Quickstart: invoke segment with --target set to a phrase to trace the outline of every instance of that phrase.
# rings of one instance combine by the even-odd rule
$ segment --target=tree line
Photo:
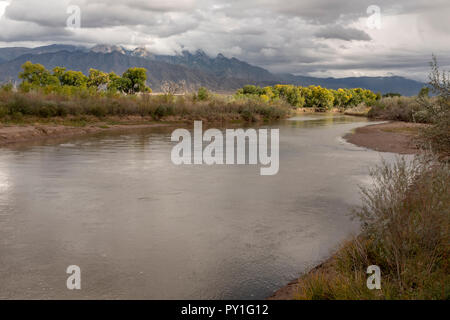
[[[34,64],[28,61],[22,65],[23,71],[19,73],[19,78],[23,80],[19,87],[23,93],[42,88],[45,93],[56,92],[69,95],[85,90],[92,92],[104,91],[112,93],[135,94],[141,92],[151,92],[151,88],[146,85],[147,73],[146,68],[129,68],[120,76],[113,72],[108,73],[91,68],[87,76],[80,71],[68,70],[64,67],[56,67],[50,71],[40,64]],[[370,106],[382,97],[380,93],[376,94],[369,90],[360,88],[335,90],[312,85],[307,87],[277,84],[273,86],[261,87],[253,85],[247,85],[237,91],[236,97],[256,97],[265,103],[275,103],[279,101],[285,101],[292,106],[298,108],[315,108],[321,110],[328,110],[334,107],[341,108],[348,108],[364,103]],[[207,100],[209,94],[205,88],[199,88],[198,100]]]
[[[320,86],[312,86],[305,87],[290,85],[279,85],[262,87],[251,85],[247,85],[237,91],[237,96],[255,96],[267,102],[275,102],[278,100],[284,100],[292,106],[299,108],[315,108],[324,110],[328,110],[334,107],[341,108],[347,108],[356,106],[363,102],[367,105],[371,105],[381,98],[381,94],[376,94],[369,90],[360,88],[348,89],[340,89],[336,90],[324,88]]]
[[[80,89],[87,89],[95,91],[104,90],[113,93],[117,93],[134,94],[140,92],[151,92],[151,88],[146,85],[147,75],[147,70],[144,68],[129,68],[120,76],[113,72],[107,73],[91,68],[87,77],[80,71],[67,70],[65,67],[55,67],[52,71],[48,70],[41,64],[34,64],[28,61],[22,65],[23,71],[19,73],[19,78],[23,80],[20,85],[20,89],[25,92],[40,88],[47,92],[53,92],[72,93]]]

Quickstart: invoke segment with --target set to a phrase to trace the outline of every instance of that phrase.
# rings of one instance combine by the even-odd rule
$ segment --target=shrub
[[[382,96],[384,98],[400,97],[401,97],[401,94],[399,93],[395,93],[389,92],[391,93],[387,93]]]
[[[7,108],[3,106],[0,106],[0,118],[6,117],[5,116],[9,113]]]
[[[290,107],[282,101],[268,103],[257,97],[238,97],[215,95],[209,95],[208,100],[202,101],[195,100],[191,97],[164,95],[153,96],[149,95],[120,95],[98,92],[93,88],[82,88],[66,86],[61,86],[57,92],[49,92],[43,88],[33,89],[29,92],[6,92],[0,91],[0,106],[2,110],[3,117],[10,116],[11,120],[13,114],[19,114],[24,117],[31,116],[36,116],[41,118],[90,115],[97,117],[134,115],[141,116],[150,116],[157,120],[172,116],[182,120],[191,119],[224,120],[236,120],[253,121],[257,119],[272,120],[284,118],[290,114]],[[19,116],[13,119],[24,119]]]
[[[387,97],[375,102],[371,110],[369,111],[368,116],[371,118],[386,120],[390,120],[410,122],[417,122],[415,116],[416,113],[424,110],[421,106],[416,98],[412,97]],[[419,114],[421,120],[427,121],[428,117],[426,114]]]
[[[362,234],[345,244],[338,252],[326,270],[319,270],[308,275],[301,280],[298,298],[303,299],[450,299],[450,286],[448,234],[450,211],[448,204],[450,200],[450,172],[447,164],[438,162],[434,158],[420,157],[409,163],[402,159],[391,165],[384,162],[371,173],[375,184],[370,188],[363,188],[363,206],[355,211],[355,217],[359,218],[362,228]],[[369,290],[366,286],[366,268],[371,265],[376,265],[380,267],[382,274],[381,290]]]
[[[208,90],[204,87],[200,87],[198,90],[197,97],[199,101],[207,101],[210,96],[210,94]]]
[[[57,108],[55,103],[53,102],[51,102],[39,107],[38,108],[36,111],[37,115],[38,115],[41,117],[47,118],[56,116],[57,114]]]
[[[433,125],[425,128],[421,130],[420,135],[420,143],[423,149],[430,149],[441,157],[441,159],[446,160],[450,159],[450,112],[444,112],[441,116]]]
[[[11,82],[1,85],[0,90],[4,91],[5,92],[12,92],[14,88],[13,84]]]

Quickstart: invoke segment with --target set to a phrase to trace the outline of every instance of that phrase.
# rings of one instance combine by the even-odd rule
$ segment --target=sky
[[[429,62],[433,53],[437,56],[439,64],[445,69],[450,69],[450,0],[348,0],[344,1],[326,0],[95,0],[0,0],[0,47],[22,46],[31,47],[57,43],[90,46],[97,44],[116,44],[131,48],[144,46],[151,52],[159,54],[176,54],[184,50],[195,51],[200,49],[212,56],[221,53],[228,57],[234,57],[265,68],[272,72],[323,77],[380,76],[399,75],[425,82],[429,69]]]

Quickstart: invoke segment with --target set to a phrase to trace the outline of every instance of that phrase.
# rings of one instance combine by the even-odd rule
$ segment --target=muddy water
[[[63,141],[52,141],[0,150],[0,299],[39,298],[158,299],[265,298],[278,288],[327,257],[337,244],[359,228],[348,216],[351,207],[359,203],[358,184],[368,183],[368,168],[378,163],[381,157],[392,159],[393,155],[369,151],[346,143],[341,137],[356,127],[365,125],[364,119],[342,116],[301,116],[271,126],[280,129],[280,170],[277,176],[260,176],[258,166],[174,166],[169,157],[173,145],[170,141],[171,128],[161,128],[95,135]],[[81,291],[69,291],[66,287],[66,267],[77,264],[81,269]]]

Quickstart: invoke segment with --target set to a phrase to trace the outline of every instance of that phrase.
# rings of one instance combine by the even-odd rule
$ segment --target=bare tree
[[[184,94],[186,93],[186,81],[184,80],[179,81],[181,82],[176,82],[172,81],[168,80],[170,81],[164,81],[161,86],[161,89],[163,93],[168,94],[175,94],[179,93]]]
[[[432,55],[432,62],[430,63],[431,67],[431,72],[429,76],[429,83],[431,86],[434,93],[441,97],[445,99],[450,99],[450,73],[447,71],[440,71],[438,65],[436,55]]]

